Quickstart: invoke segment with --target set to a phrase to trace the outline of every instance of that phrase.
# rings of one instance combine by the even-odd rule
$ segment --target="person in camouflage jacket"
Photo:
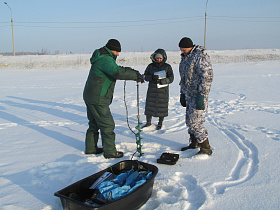
[[[193,44],[192,39],[185,37],[180,40],[179,46],[182,53],[181,56],[181,61],[179,66],[180,78],[181,76],[180,85],[180,101],[182,106],[186,107],[186,124],[188,127],[188,132],[190,135],[190,144],[186,147],[184,147],[180,150],[183,151],[189,149],[200,148],[200,151],[196,154],[204,154],[211,155],[212,153],[208,138],[208,132],[204,125],[206,115],[208,106],[208,96],[210,91],[211,85],[213,78],[213,71],[211,63],[210,58],[202,47]]]
[[[114,134],[115,123],[110,111],[109,105],[112,103],[113,96],[116,80],[132,80],[143,83],[144,80],[141,74],[137,71],[129,67],[121,67],[116,64],[116,59],[121,50],[121,46],[118,40],[114,39],[110,39],[105,46],[94,51],[90,60],[92,65],[83,91],[83,98],[87,107],[87,115],[89,122],[89,127],[86,134],[85,147],[85,154],[101,154],[104,150],[104,158],[119,158],[123,156],[123,152],[116,151],[115,144],[115,132]],[[98,148],[97,146],[99,135],[99,129],[101,133],[102,143],[103,148]]]

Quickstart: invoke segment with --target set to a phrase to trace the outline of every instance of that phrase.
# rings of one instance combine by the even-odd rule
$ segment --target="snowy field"
[[[205,124],[209,132],[209,140],[213,150],[213,156],[193,157],[197,150],[180,152],[180,148],[188,144],[188,137],[185,122],[185,111],[179,102],[179,77],[178,68],[180,60],[180,52],[167,52],[168,58],[167,62],[171,64],[175,75],[175,80],[170,86],[169,116],[165,119],[162,130],[155,130],[158,119],[153,118],[153,126],[141,132],[144,156],[133,158],[157,166],[159,170],[155,180],[152,196],[141,209],[145,210],[178,209],[280,209],[279,193],[280,189],[280,167],[278,158],[280,149],[280,50],[261,50],[209,51],[213,64],[214,78],[209,98],[209,109]],[[135,137],[127,127],[124,100],[124,81],[117,81],[113,103],[110,107],[116,123],[116,147],[126,155],[120,159],[106,159],[101,155],[84,155],[84,140],[87,127],[86,109],[81,96],[90,66],[89,62],[90,54],[71,54],[73,55],[17,56],[0,56],[0,134],[1,138],[0,155],[0,209],[7,210],[39,209],[50,210],[61,210],[62,206],[59,198],[54,196],[55,192],[79,180],[106,168],[120,161],[130,159],[136,148]],[[150,61],[149,57],[152,52],[123,52],[117,60],[120,65],[133,67],[143,73]],[[135,128],[137,120],[136,82],[126,81],[126,100],[128,108],[128,119],[131,127]],[[157,164],[156,160],[164,152],[178,153],[180,157],[176,165],[172,166]],[[140,84],[140,105],[141,121],[145,123],[144,111],[147,83]]]

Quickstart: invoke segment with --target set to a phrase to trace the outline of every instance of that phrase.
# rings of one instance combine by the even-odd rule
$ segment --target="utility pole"
[[[12,10],[7,3],[8,2],[4,2],[4,4],[6,4],[9,8],[11,12],[11,19],[12,33],[13,47],[13,54],[15,57],[15,51],[14,38],[13,22],[12,14]]]
[[[207,16],[207,6],[208,0],[206,2],[205,16],[205,23],[204,36],[204,47],[206,50],[206,30]]]

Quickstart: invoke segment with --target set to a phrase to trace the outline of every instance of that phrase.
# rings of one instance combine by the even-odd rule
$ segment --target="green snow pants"
[[[111,114],[109,106],[104,105],[100,105],[86,104],[87,108],[87,116],[89,121],[88,126],[89,124],[89,127],[86,133],[85,148],[86,152],[90,153],[96,151],[99,136],[99,132],[98,131],[100,130],[104,155],[110,155],[116,153],[115,142],[115,135],[114,131],[115,127],[115,123],[113,118]]]

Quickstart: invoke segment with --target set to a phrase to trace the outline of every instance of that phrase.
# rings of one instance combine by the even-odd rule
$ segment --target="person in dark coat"
[[[104,150],[104,158],[119,158],[123,156],[123,152],[116,151],[115,144],[115,132],[114,134],[115,123],[110,111],[109,105],[112,103],[113,96],[116,80],[133,80],[139,82],[144,82],[142,75],[137,71],[129,67],[122,67],[116,64],[116,59],[121,50],[121,46],[118,40],[114,39],[110,39],[104,47],[95,50],[90,60],[92,65],[84,88],[83,98],[87,107],[87,115],[89,122],[89,127],[86,134],[85,147],[85,154],[101,154]],[[102,143],[103,148],[98,148],[97,145],[99,137],[99,130],[101,131]]]
[[[169,89],[169,84],[173,83],[174,77],[173,71],[171,65],[166,63],[167,57],[165,50],[161,49],[157,49],[150,57],[152,61],[152,63],[148,65],[145,71],[144,76],[145,80],[149,82],[146,99],[145,113],[147,122],[142,128],[151,126],[152,117],[159,117],[159,121],[157,126],[157,130],[161,130],[164,117],[168,116]],[[158,75],[162,73],[164,75]]]

